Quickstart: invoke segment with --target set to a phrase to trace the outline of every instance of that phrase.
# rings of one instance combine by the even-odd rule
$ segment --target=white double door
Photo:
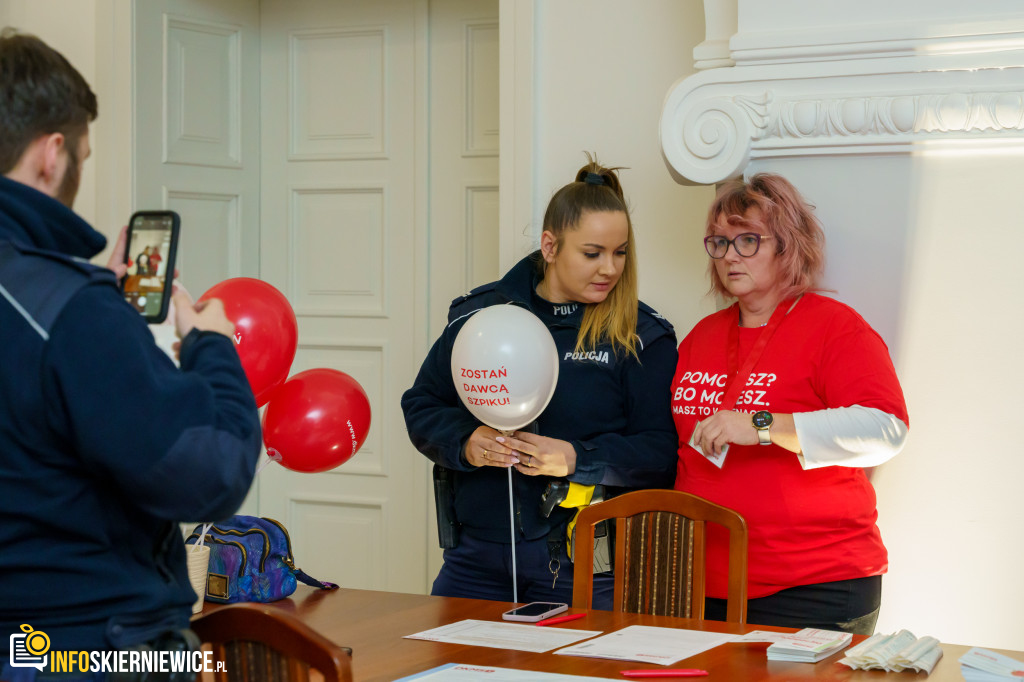
[[[321,366],[344,371],[359,381],[369,396],[373,414],[369,436],[355,457],[331,472],[303,475],[273,464],[262,471],[242,512],[280,519],[290,530],[298,565],[313,576],[349,587],[417,592],[426,590],[438,563],[428,462],[409,444],[399,403],[402,392],[410,386],[430,342],[441,331],[448,302],[462,291],[497,276],[497,3],[472,0],[216,0],[140,0],[134,3],[135,207],[168,207],[181,213],[183,226],[179,262],[183,281],[195,297],[226,277],[255,276],[277,286],[290,300],[299,322],[299,348],[290,374]]]

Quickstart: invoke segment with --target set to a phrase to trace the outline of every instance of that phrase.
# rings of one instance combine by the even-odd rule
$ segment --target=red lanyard
[[[762,330],[757,340],[745,359],[742,367],[737,371],[739,351],[739,308],[738,303],[733,305],[735,312],[729,334],[728,378],[720,409],[729,410],[733,409],[741,391],[755,365],[761,356],[769,341],[777,330],[783,319],[794,306],[799,299],[787,299],[777,305],[769,321]]]

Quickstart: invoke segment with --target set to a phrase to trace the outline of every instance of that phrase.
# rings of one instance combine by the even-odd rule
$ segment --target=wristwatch
[[[769,430],[774,420],[773,415],[769,412],[764,410],[753,413],[751,418],[752,424],[757,431],[760,446],[761,445],[771,445],[771,439]]]

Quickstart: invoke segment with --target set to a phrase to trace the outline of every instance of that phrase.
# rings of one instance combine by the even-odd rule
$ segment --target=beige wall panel
[[[388,234],[385,218],[385,195],[383,187],[368,188],[293,188],[290,232],[291,260],[291,301],[298,315],[360,315],[385,316],[384,286],[387,254],[384,247]]]
[[[197,298],[215,284],[229,278],[241,276],[242,251],[241,198],[236,195],[203,193],[167,190],[166,206],[180,215],[182,227],[177,255],[176,265],[193,298]]]
[[[290,94],[291,138],[289,160],[378,158],[386,156],[387,144],[386,29],[373,28],[354,30],[342,29],[299,31],[291,33],[289,42],[291,90]]]
[[[466,186],[466,225],[465,240],[467,257],[466,262],[466,280],[463,288],[466,292],[477,286],[499,278],[498,222],[499,218],[499,198],[497,186]]]
[[[193,22],[169,17],[166,21],[165,100],[165,162],[232,168],[241,166],[240,152],[241,126],[240,114],[241,100],[240,28]]]
[[[385,387],[389,373],[387,365],[387,343],[383,341],[376,345],[369,345],[362,343],[348,343],[334,339],[310,338],[299,345],[291,371],[292,375],[312,368],[329,368],[344,372],[357,381],[367,394],[372,411],[370,428],[364,443],[358,452],[340,468],[331,471],[341,474],[387,476],[389,462],[385,457],[382,434],[403,426],[391,423],[392,411],[381,409],[386,392]]]
[[[465,66],[466,96],[465,100],[466,143],[465,156],[498,156],[498,80],[495,76],[498,70],[498,23],[488,23],[467,23],[465,34]]]
[[[344,496],[335,498],[291,498],[286,519],[280,519],[288,529],[292,540],[296,566],[317,579],[336,583],[345,588],[380,590],[386,589],[386,552],[383,539],[386,532],[386,500]]]

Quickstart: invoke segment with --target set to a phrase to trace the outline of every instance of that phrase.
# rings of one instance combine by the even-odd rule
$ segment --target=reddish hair
[[[762,242],[762,248],[769,245],[774,247],[783,285],[783,298],[790,298],[818,288],[825,261],[825,239],[821,224],[813,213],[814,207],[805,201],[793,185],[779,174],[759,173],[746,180],[739,178],[727,181],[721,185],[709,210],[706,227],[706,235],[714,234],[714,225],[722,218],[731,225],[747,225],[745,215],[750,208],[757,208],[761,214],[766,234],[774,238],[768,242]],[[711,260],[708,267],[711,283],[710,291],[730,297]]]

